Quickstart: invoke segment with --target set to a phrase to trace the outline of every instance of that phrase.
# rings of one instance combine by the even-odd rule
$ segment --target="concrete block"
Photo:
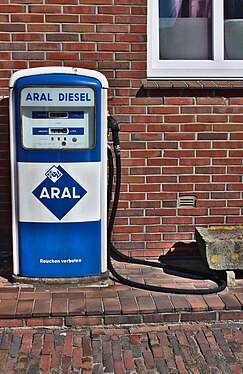
[[[203,258],[208,264],[210,269],[219,270],[232,270],[243,269],[243,226],[212,226],[208,228],[197,227],[195,230],[195,234],[198,247]]]

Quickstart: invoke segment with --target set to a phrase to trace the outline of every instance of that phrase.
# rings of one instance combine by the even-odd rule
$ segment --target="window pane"
[[[211,21],[211,0],[159,0],[159,22],[160,60],[188,60],[186,59],[193,60],[212,59],[212,55],[211,38],[212,40]]]
[[[238,59],[243,59],[243,0],[224,0],[224,11],[225,15],[224,18],[225,40],[225,59],[229,59],[233,60]]]

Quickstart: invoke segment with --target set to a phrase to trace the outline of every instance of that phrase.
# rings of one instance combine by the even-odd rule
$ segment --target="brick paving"
[[[49,326],[62,327],[122,325],[161,323],[197,322],[204,321],[210,322],[239,321],[243,320],[243,279],[239,278],[235,285],[217,294],[203,295],[183,295],[167,294],[142,290],[122,285],[110,280],[108,287],[96,287],[60,286],[22,286],[11,284],[3,280],[0,284],[0,327],[9,326],[24,327]],[[124,264],[117,264],[119,272],[135,280],[144,281],[149,284],[163,285],[178,288],[186,288],[213,287],[213,282],[180,278],[165,273],[159,269],[144,268],[138,265]]]
[[[242,334],[243,304],[243,279],[239,276],[235,285],[217,294],[203,295],[180,295],[152,292],[129,287],[110,280],[108,287],[49,286],[23,285],[10,284],[5,278],[0,279],[0,374],[25,374],[124,373],[190,373],[195,374],[242,373],[243,361],[243,338]],[[213,282],[199,280],[178,278],[159,269],[144,268],[135,264],[116,264],[119,272],[131,279],[157,285],[184,288],[213,287]],[[193,268],[197,264],[192,262]]]
[[[240,324],[228,324],[208,325],[201,324],[164,326],[159,325],[116,329],[65,330],[21,329],[7,329],[0,331],[0,350],[1,374],[68,374],[81,373],[85,374],[92,373],[139,373],[143,374],[168,373],[189,373],[198,374],[213,373],[217,374],[228,373],[241,374],[243,365],[243,332]]]

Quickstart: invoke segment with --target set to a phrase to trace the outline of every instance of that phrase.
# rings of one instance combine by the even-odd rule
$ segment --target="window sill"
[[[194,80],[152,80],[146,79],[142,81],[144,89],[192,89],[196,90],[205,89],[214,89],[212,90],[221,89],[238,89],[243,88],[243,80],[227,80],[223,81],[219,80],[198,80],[200,81]]]

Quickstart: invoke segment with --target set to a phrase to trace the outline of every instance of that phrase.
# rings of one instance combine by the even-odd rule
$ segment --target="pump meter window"
[[[89,87],[24,87],[21,92],[21,142],[23,147],[27,149],[88,149],[94,147],[95,143],[95,93],[93,89]]]

